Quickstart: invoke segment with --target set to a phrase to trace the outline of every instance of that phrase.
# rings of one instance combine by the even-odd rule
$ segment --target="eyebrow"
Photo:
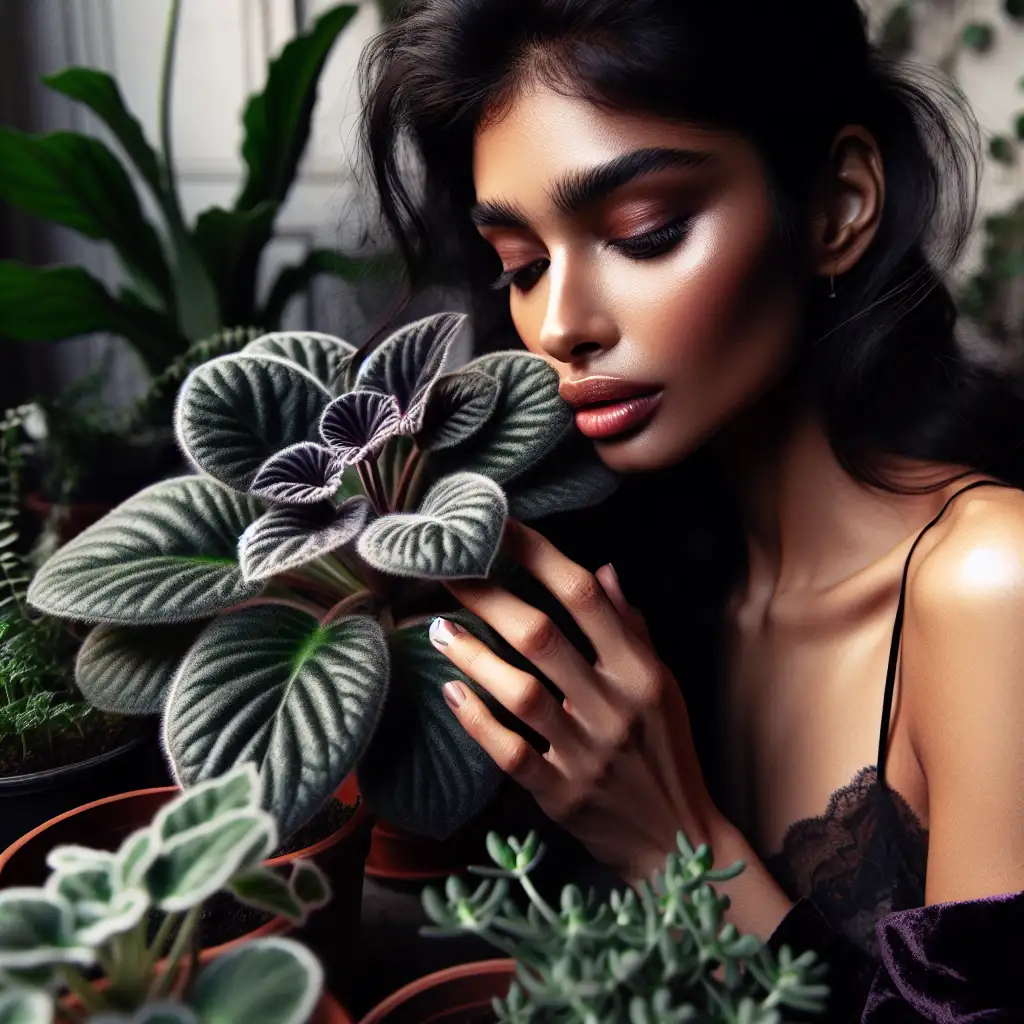
[[[618,189],[635,180],[667,169],[692,168],[703,166],[714,159],[710,153],[696,150],[667,148],[644,148],[625,154],[603,164],[575,171],[556,183],[549,195],[556,209],[565,216],[576,215],[605,199]],[[528,220],[523,212],[508,202],[496,200],[477,202],[471,210],[471,219],[478,226],[524,229],[528,228]]]

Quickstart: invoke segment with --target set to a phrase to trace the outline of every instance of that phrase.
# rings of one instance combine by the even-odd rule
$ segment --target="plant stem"
[[[415,507],[420,497],[420,487],[425,471],[429,464],[430,459],[425,457],[420,459],[413,472],[407,490],[407,502],[411,507]]]
[[[320,622],[321,628],[325,628],[353,608],[373,598],[371,590],[365,589],[355,594],[350,595],[337,602],[323,617]]]
[[[297,599],[282,597],[268,597],[264,596],[250,599],[224,610],[221,615],[231,614],[248,608],[268,605],[292,608],[318,618],[322,615],[323,609],[315,604]]]
[[[72,965],[63,965],[60,972],[69,989],[80,1002],[89,1016],[95,1015],[105,1007],[103,999],[82,975]]]
[[[367,497],[379,516],[386,514],[387,510],[381,496],[378,492],[373,474],[365,463],[361,463],[357,468],[358,473]],[[376,478],[379,479],[379,471]]]
[[[185,917],[176,935],[168,957],[167,966],[163,975],[159,978],[155,978],[146,1001],[155,1001],[168,994],[175,978],[181,958],[188,947],[189,941],[197,923],[202,909],[202,904],[191,908]]]
[[[163,159],[164,182],[166,194],[162,199],[167,217],[175,233],[184,233],[184,220],[178,196],[173,157],[171,110],[173,78],[180,18],[181,0],[171,0],[165,44],[160,90],[160,105],[159,126]]]
[[[341,559],[339,555],[328,554],[302,568],[304,572],[312,572],[325,581],[353,592],[363,588],[363,583]]]
[[[153,942],[147,950],[144,963],[146,975],[152,970],[153,966],[161,957],[175,927],[182,919],[183,915],[179,913],[167,915],[161,923]]]
[[[275,577],[275,582],[297,589],[305,589],[314,591],[328,598],[332,599],[337,596],[334,590],[328,587],[325,580],[311,578],[298,572],[291,572]]]
[[[405,511],[405,502],[412,476],[423,458],[423,452],[418,448],[414,447],[405,464],[397,486],[395,501],[395,511]]]
[[[387,511],[392,511],[388,498],[387,490],[381,477],[380,468],[376,459],[370,462],[370,476],[377,493],[382,508]]]
[[[553,925],[559,925],[559,917],[538,892],[527,875],[519,875],[520,884],[527,894],[530,900],[537,908],[544,917]]]

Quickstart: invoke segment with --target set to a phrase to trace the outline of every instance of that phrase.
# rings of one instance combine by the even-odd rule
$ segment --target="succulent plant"
[[[323,971],[315,957],[303,946],[289,939],[270,938],[248,941],[196,971],[192,949],[203,904],[216,894],[226,891],[246,905],[286,917],[297,924],[330,899],[327,882],[313,863],[295,862],[288,879],[260,864],[279,843],[276,821],[259,807],[259,780],[253,765],[247,764],[178,796],[161,808],[150,825],[131,834],[115,853],[68,845],[55,847],[47,858],[52,871],[42,888],[16,887],[0,891],[0,1020],[28,1024],[89,1020],[96,1024],[211,1024],[224,1021],[260,1020],[261,1024],[303,1024],[311,1014],[322,990]],[[104,984],[97,985],[84,972],[100,969]],[[66,987],[79,1005],[57,994]]]
[[[424,934],[444,937],[469,933],[478,935],[517,961],[516,977],[505,1000],[494,1000],[495,1019],[512,1024],[679,1024],[781,1024],[786,1010],[815,1014],[823,1012],[829,988],[820,982],[825,968],[811,951],[796,957],[787,946],[776,956],[760,940],[723,921],[729,897],[717,895],[713,884],[739,875],[743,864],[712,871],[713,853],[706,844],[694,849],[680,831],[677,851],[668,856],[664,872],[635,888],[613,893],[605,903],[571,885],[563,888],[559,910],[548,905],[529,878],[545,851],[532,832],[524,842],[488,834],[487,850],[496,867],[469,869],[485,880],[472,892],[458,876],[449,877],[444,895],[429,886],[422,895],[425,911],[434,924],[421,929]],[[509,896],[511,883],[521,887],[529,901],[526,915]]]
[[[189,787],[251,759],[259,766],[263,803],[288,835],[312,817],[356,766],[361,790],[376,813],[414,831],[442,838],[472,818],[494,794],[502,776],[487,754],[462,731],[442,699],[442,684],[460,674],[429,642],[426,623],[441,610],[502,651],[501,638],[462,608],[452,612],[444,581],[486,577],[495,567],[507,514],[526,519],[592,505],[611,493],[618,481],[576,430],[570,407],[558,395],[558,375],[542,358],[523,351],[494,352],[444,372],[464,316],[445,313],[415,322],[390,336],[357,367],[352,345],[326,335],[278,333],[257,339],[240,352],[206,362],[188,375],[179,394],[175,416],[178,441],[200,473],[154,484],[128,500],[56,553],[34,578],[27,598],[35,608],[56,616],[98,624],[85,641],[76,665],[76,682],[93,706],[122,714],[163,713],[165,745],[178,781]]]

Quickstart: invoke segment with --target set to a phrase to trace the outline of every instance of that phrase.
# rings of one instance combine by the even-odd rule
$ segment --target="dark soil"
[[[146,724],[136,719],[129,719],[93,711],[78,723],[76,728],[48,735],[43,730],[27,736],[27,755],[18,736],[0,741],[0,779],[15,777],[77,764],[113,750],[141,734]]]
[[[304,825],[273,853],[272,858],[297,852],[315,845],[341,829],[353,816],[356,810],[355,806],[345,804],[335,799]]]

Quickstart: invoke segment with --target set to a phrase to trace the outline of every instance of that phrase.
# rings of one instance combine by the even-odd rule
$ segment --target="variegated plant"
[[[136,495],[58,552],[33,580],[28,601],[49,614],[97,624],[77,662],[77,683],[95,707],[125,714],[163,713],[165,743],[177,778],[188,787],[251,759],[259,766],[265,804],[289,834],[314,815],[357,764],[360,788],[377,814],[415,831],[442,838],[467,821],[491,798],[501,778],[491,760],[461,729],[444,705],[441,688],[456,670],[428,641],[426,622],[453,605],[442,581],[487,576],[495,563],[507,514],[524,519],[591,505],[607,497],[617,482],[575,428],[570,407],[559,398],[557,374],[543,359],[520,350],[490,354],[445,372],[463,316],[441,313],[402,328],[357,365],[352,345],[321,334],[272,334],[194,369],[181,388],[176,409],[177,438],[200,474],[162,482]],[[491,644],[502,641],[480,621],[461,609],[452,615]]]
[[[266,938],[249,941],[196,971],[195,933],[205,902],[218,893],[229,893],[244,904],[303,923],[310,912],[326,905],[330,894],[326,879],[313,863],[295,862],[288,879],[260,863],[279,844],[276,821],[259,807],[259,779],[253,766],[247,763],[168,802],[150,824],[128,836],[116,853],[75,846],[57,846],[47,856],[52,872],[42,888],[16,887],[0,891],[0,1021],[21,1024],[62,1024],[87,1020],[94,1024],[212,1024],[258,1020],[266,1024],[306,1024],[323,986],[323,970],[313,954],[291,939]],[[103,972],[104,984],[94,985],[86,972]],[[67,988],[77,1004],[57,994]]]

